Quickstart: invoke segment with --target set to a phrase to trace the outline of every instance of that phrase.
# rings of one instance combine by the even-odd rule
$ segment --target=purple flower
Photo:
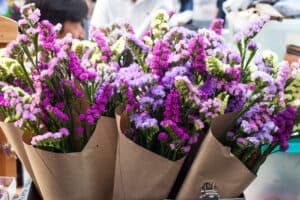
[[[256,42],[252,40],[250,40],[249,42],[248,40],[247,48],[251,51],[255,52],[257,49],[258,48]]]
[[[223,19],[214,19],[211,24],[210,26],[210,30],[214,31],[216,34],[221,35],[222,33],[222,32],[224,21]]]
[[[256,137],[247,137],[246,139],[248,143],[250,143],[251,146],[258,147],[260,144],[260,140]]]
[[[254,80],[259,86],[259,83],[265,83],[269,85],[273,84],[274,81],[270,74],[267,73],[262,71],[256,71],[252,74],[252,78],[251,76],[252,80]]]
[[[110,61],[109,60],[112,54],[110,51],[110,47],[108,45],[107,40],[103,33],[99,31],[95,30],[96,31],[92,31],[91,34],[92,37],[96,42],[102,53],[102,55],[101,60],[104,62]]]
[[[225,90],[227,91],[230,96],[229,101],[225,110],[225,113],[238,111],[242,109],[242,108],[245,104],[247,99],[248,86],[240,83],[237,83],[233,82],[233,84],[227,84],[229,85],[225,86]]]
[[[162,98],[166,96],[165,90],[163,86],[159,85],[154,86],[151,90],[151,94],[155,97],[159,97]]]
[[[188,143],[191,145],[197,143],[199,136],[199,135],[200,134],[196,133],[192,136],[191,136]]]
[[[263,27],[268,20],[269,22],[269,16],[261,16],[263,17],[259,17],[259,18],[252,21],[250,23],[244,30],[243,32],[244,36],[244,37],[248,38],[252,38],[255,37],[258,32],[260,32],[260,31]]]
[[[110,100],[113,94],[113,89],[112,85],[108,82],[104,82],[101,86],[96,93],[95,102],[86,112],[84,117],[84,114],[80,114],[79,116],[80,120],[87,119],[85,120],[89,123],[87,124],[94,124],[100,117],[102,113],[106,111],[106,105]]]
[[[140,52],[135,50],[137,49],[141,50],[144,54],[146,54],[150,51],[150,47],[143,42],[143,41],[138,38],[137,38],[132,34],[127,34],[126,37],[128,44],[133,49],[135,53]],[[140,56],[138,55],[136,54],[136,56]]]
[[[179,138],[180,139],[184,141],[188,141],[190,137],[189,138],[189,134],[184,130],[184,128],[178,126],[177,124],[170,120],[165,120],[161,121],[160,125],[163,127],[167,130],[171,129],[171,131],[173,131]]]
[[[67,128],[60,128],[59,131],[61,134],[65,136],[69,136],[70,134]]]
[[[207,80],[204,83],[200,88],[199,91],[201,96],[205,99],[206,99],[211,96],[214,95],[217,89],[217,79],[211,76],[208,76]]]
[[[179,123],[181,120],[180,113],[181,115],[180,108],[180,95],[177,89],[172,89],[168,95],[167,94],[167,98],[165,104],[164,119],[171,120],[175,122],[175,123]]]
[[[171,89],[174,85],[175,81],[175,78],[178,76],[183,76],[188,75],[188,70],[187,68],[182,66],[183,67],[178,66],[180,67],[175,67],[171,69],[172,70],[166,72],[165,75],[162,80],[162,84],[167,88]]]
[[[234,51],[229,51],[227,52],[228,60],[227,62],[231,65],[237,65],[241,64],[241,59],[240,54]]]
[[[74,51],[70,51],[69,56],[70,56],[69,67],[70,71],[72,72],[75,77],[82,81],[84,81],[88,79],[95,79],[95,75],[94,73],[89,71],[82,66],[80,62],[80,60],[77,56]],[[82,75],[83,74],[85,75]]]
[[[204,115],[207,120],[210,120],[214,118],[219,115],[219,114],[221,110],[221,103],[220,99],[216,98],[212,99],[208,99],[202,102],[201,105],[199,112]]]
[[[84,131],[84,128],[82,127],[78,127],[76,131],[77,133],[77,134],[81,135]]]
[[[153,73],[157,75],[159,78],[160,80],[164,75],[166,71],[167,71],[169,66],[168,61],[170,52],[169,48],[169,44],[168,42],[163,40],[160,40],[156,42],[153,48],[153,53],[150,65],[150,69],[151,68]]]
[[[192,64],[191,62],[192,69],[196,72],[201,74],[206,73],[206,62],[205,47],[204,38],[200,35],[198,35],[196,36],[190,40],[189,44],[189,48],[191,59]]]
[[[273,120],[278,129],[276,133],[273,138],[273,142],[280,142],[282,151],[286,151],[288,149],[289,145],[288,146],[288,141],[291,135],[291,134],[297,114],[297,109],[291,106],[286,106],[288,107],[284,110],[278,113],[274,116]]]
[[[146,129],[148,128],[157,127],[158,125],[157,126],[157,121],[156,119],[151,117],[146,113],[142,113],[140,114],[135,114],[130,117],[130,121],[135,123],[136,128]]]
[[[242,146],[244,147],[247,146],[247,140],[245,138],[239,137],[237,139],[237,143]]]
[[[45,50],[50,50],[54,51],[55,47],[55,43],[56,33],[55,27],[48,21],[46,20],[44,20],[38,24],[39,32],[39,44],[40,42]]]
[[[169,135],[168,134],[164,132],[160,132],[158,135],[158,140],[160,141],[164,141],[168,139],[169,137]]]
[[[191,148],[191,146],[189,145],[185,146],[184,146],[181,148],[182,152],[186,153],[190,152]]]
[[[285,102],[285,96],[284,92],[286,83],[289,78],[289,76],[291,72],[290,66],[289,66],[288,62],[284,61],[285,62],[280,63],[279,69],[277,77],[275,81],[275,83],[278,89],[279,103],[280,106],[283,106]]]

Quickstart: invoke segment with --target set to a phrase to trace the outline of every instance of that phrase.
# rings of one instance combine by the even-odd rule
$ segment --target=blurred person
[[[179,13],[177,13],[171,18],[170,22],[171,26],[182,25],[190,24],[192,23],[193,13],[193,0],[180,0],[180,8]]]
[[[158,9],[164,9],[168,11],[174,11],[178,10],[179,5],[177,0],[97,0],[94,11],[91,21],[91,25],[99,28],[117,21],[118,19],[122,19],[126,21],[132,25],[137,35],[140,36],[146,31],[150,24],[151,15]]]
[[[225,22],[226,15],[223,9],[223,3],[227,0],[217,0],[217,9],[218,7],[217,16],[215,17],[223,19]]]
[[[61,23],[62,29],[58,36],[61,37],[65,36],[67,33],[71,33],[74,39],[85,39],[85,33],[83,25],[83,21],[87,16],[88,12],[88,8],[87,4],[85,0],[26,0],[26,3],[35,3],[37,8],[39,8],[41,12],[40,20],[47,20],[53,24]]]
[[[181,4],[180,8],[180,12],[183,12],[189,10],[193,10],[193,0],[180,0],[180,4]]]
[[[88,8],[88,12],[87,17],[84,18],[83,22],[85,33],[85,39],[88,39],[89,34],[89,30],[91,18],[93,13],[96,0],[86,0],[86,1]]]

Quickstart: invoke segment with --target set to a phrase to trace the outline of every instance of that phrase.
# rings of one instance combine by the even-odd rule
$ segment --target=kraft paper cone
[[[113,200],[146,200],[148,199],[153,200],[161,200],[167,198],[169,192],[184,161],[184,158],[177,161],[171,161],[148,150],[136,144],[132,141],[122,134],[120,123],[121,117],[116,115],[118,129],[119,130],[118,137],[117,155],[115,172],[114,191]]]
[[[219,141],[227,127],[232,121],[236,113],[232,113],[223,115],[213,120],[209,132],[201,146],[192,166],[176,199],[181,200],[197,199],[201,194],[201,188],[206,183],[215,183],[217,190],[221,197],[226,198],[238,197],[255,178],[255,176],[245,167],[243,163],[230,152],[230,148],[223,145]]]
[[[115,119],[106,117],[101,117],[92,136],[89,141],[81,152],[71,153],[55,153],[42,150],[33,147],[26,142],[26,138],[23,138],[24,142],[24,146],[33,169],[44,200],[64,200],[68,199],[77,200],[112,199],[114,172],[116,149],[116,141],[117,131]]]
[[[27,171],[32,178],[34,180],[35,180],[33,172],[29,161],[26,153],[24,147],[22,139],[23,131],[16,127],[11,123],[8,123],[0,122],[0,126],[6,138],[8,143],[12,146],[12,148],[16,153],[18,157],[21,161],[22,163],[25,167]]]

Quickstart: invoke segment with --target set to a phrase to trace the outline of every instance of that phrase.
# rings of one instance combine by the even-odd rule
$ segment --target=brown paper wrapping
[[[77,200],[112,199],[114,172],[116,148],[116,141],[117,131],[115,119],[106,117],[101,117],[92,136],[87,144],[81,152],[75,153],[55,153],[41,150],[25,143],[24,144],[25,149],[34,172],[44,200],[64,200],[68,199]]]
[[[22,163],[25,167],[27,171],[34,181],[34,175],[29,161],[23,145],[22,139],[23,131],[16,127],[11,123],[8,123],[0,122],[0,126],[6,138],[8,143],[12,146],[12,148],[16,153],[18,157],[21,161]]]
[[[178,173],[185,159],[183,158],[177,161],[171,161],[148,150],[134,143],[122,134],[120,124],[121,116],[116,115],[118,130],[118,139],[115,174],[113,200],[161,200],[167,198],[168,194],[170,191]]]
[[[199,198],[202,186],[206,183],[216,183],[217,190],[221,197],[226,198],[238,197],[255,178],[255,176],[230,152],[230,148],[225,146],[219,142],[219,140],[229,124],[232,122],[235,113],[232,113],[223,115],[213,120],[211,127],[206,137],[199,150],[199,151],[183,184],[176,199],[181,200],[193,200]]]

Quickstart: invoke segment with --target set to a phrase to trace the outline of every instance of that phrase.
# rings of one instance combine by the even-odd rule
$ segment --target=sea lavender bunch
[[[105,34],[94,32],[92,41],[74,42],[71,35],[67,35],[63,38],[58,39],[57,34],[60,30],[60,25],[55,26],[47,21],[39,21],[40,11],[35,8],[34,4],[28,4],[22,8],[22,18],[19,22],[19,26],[22,32],[15,41],[11,42],[6,49],[6,57],[0,57],[0,70],[3,75],[1,81],[1,92],[0,99],[2,112],[5,116],[5,122],[14,122],[15,126],[19,127],[32,137],[31,144],[42,149],[57,152],[74,152],[81,151],[93,133],[98,120],[102,115],[107,116],[112,116],[115,106],[113,90],[111,84],[114,80],[115,74],[118,69],[118,65],[113,65],[112,53]],[[107,64],[112,65],[112,69],[108,69]]]
[[[136,64],[131,64],[129,67],[121,68],[117,76],[116,87],[116,93],[120,91],[122,98],[122,104],[126,112],[127,119],[125,135],[138,144],[150,150],[171,160],[178,160],[187,154],[191,149],[193,144],[197,142],[200,135],[207,130],[212,119],[221,114],[243,107],[245,103],[245,94],[249,88],[242,84],[239,84],[240,78],[240,70],[238,66],[241,62],[238,53],[226,46],[221,36],[217,34],[212,30],[201,31],[199,33],[188,30],[182,27],[174,27],[164,33],[160,32],[159,35],[152,34],[151,30],[148,35],[144,36],[144,41],[148,46],[148,53],[147,57],[142,57],[146,62],[136,61]],[[227,109],[227,102],[233,104],[240,99],[244,100],[236,107]],[[209,52],[215,52],[210,55]],[[141,64],[142,62],[146,67]]]
[[[298,105],[294,102],[296,99],[290,97],[292,85],[298,81],[297,77],[299,73],[299,68],[297,64],[290,65],[286,62],[277,63],[274,59],[270,58],[264,60],[256,71],[252,73],[251,78],[253,83],[252,90],[249,90],[246,101],[242,109],[237,114],[231,125],[226,132],[226,139],[225,144],[231,147],[232,153],[242,161],[253,173],[257,173],[258,169],[268,156],[275,148],[280,147],[280,151],[286,151],[288,148],[288,141],[292,135],[294,127],[299,119],[299,114]],[[271,62],[277,70],[270,70],[273,68],[268,68]],[[263,146],[267,149],[261,152],[261,150]]]
[[[240,54],[241,60],[242,77],[241,80],[244,83],[248,81],[249,81],[250,72],[250,66],[249,66],[253,58],[255,57],[258,47],[255,41],[253,40],[255,36],[259,33],[265,24],[269,21],[270,17],[268,16],[262,16],[250,22],[250,24],[241,32],[235,35],[235,41]]]

